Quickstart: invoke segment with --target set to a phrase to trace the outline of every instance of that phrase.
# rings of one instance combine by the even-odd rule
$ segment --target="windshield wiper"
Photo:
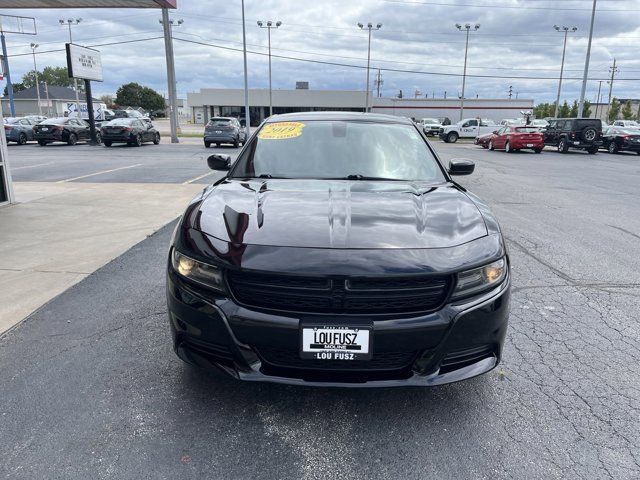
[[[345,177],[337,179],[352,180],[373,181],[377,180],[386,181],[404,181],[401,179],[391,178],[371,176],[366,176],[359,174],[350,174]]]

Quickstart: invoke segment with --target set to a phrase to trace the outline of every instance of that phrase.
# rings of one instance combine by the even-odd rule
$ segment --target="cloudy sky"
[[[372,68],[383,68],[383,96],[395,96],[401,88],[406,98],[418,92],[438,97],[456,95],[461,88],[465,35],[454,28],[456,23],[479,23],[482,27],[470,37],[467,97],[506,98],[511,85],[513,94],[539,102],[555,100],[564,35],[553,30],[554,24],[579,28],[569,36],[562,98],[571,101],[579,96],[586,51],[592,0],[245,0],[249,51],[249,80],[251,88],[267,88],[267,33],[256,25],[257,20],[279,20],[284,23],[272,36],[272,54],[287,58],[273,58],[273,88],[294,89],[296,81],[309,81],[312,89],[364,89],[366,60],[368,35],[357,27],[357,22],[383,23],[382,29],[374,33],[372,44]],[[96,46],[102,52],[105,82],[94,86],[95,94],[112,93],[123,83],[135,81],[166,94],[166,70],[159,10],[120,10],[16,10],[0,9],[0,13],[36,17],[38,36],[6,34],[13,80],[17,81],[33,66],[29,45],[33,40],[40,44],[37,66],[66,65],[63,50],[69,32],[57,22],[61,18],[83,18],[80,24],[73,27],[74,42],[90,46],[128,41],[132,43]],[[179,8],[170,15],[185,22],[173,31],[179,97],[204,87],[242,88],[242,53],[242,29],[240,0],[178,0]],[[622,98],[640,98],[640,0],[598,0],[587,97],[593,100],[597,95],[599,80],[606,79],[614,56],[619,67],[613,95]],[[304,62],[299,58],[323,63]],[[603,93],[609,88],[605,80]]]

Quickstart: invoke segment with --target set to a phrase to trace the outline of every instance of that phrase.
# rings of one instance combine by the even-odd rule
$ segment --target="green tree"
[[[14,83],[12,84],[14,93],[24,90],[27,88],[23,83]],[[8,90],[6,85],[4,88],[3,95],[4,97],[8,97]]]
[[[587,100],[585,100],[583,106],[583,118],[589,118],[591,115],[591,103]]]
[[[116,93],[115,103],[120,106],[125,107],[125,106],[140,107],[148,111],[165,110],[166,106],[164,97],[157,92],[150,88],[142,86],[133,82],[120,86]]]
[[[574,100],[569,113],[569,117],[570,117],[574,118],[578,116],[578,110],[579,108],[577,100]]]
[[[624,120],[632,120],[634,115],[633,114],[630,101],[627,101],[622,108],[621,113]]]
[[[636,116],[635,120],[640,121],[640,103],[638,106],[638,110]]]
[[[68,76],[67,68],[63,67],[55,67],[47,66],[42,71],[38,71],[38,81],[41,83],[45,82],[51,86],[59,86],[71,88],[74,88],[74,80]],[[28,88],[35,86],[35,71],[31,70],[24,75],[21,82]],[[78,81],[78,91],[84,91],[84,85],[83,81]]]
[[[570,116],[571,110],[566,100],[565,100],[563,104],[560,107],[558,113],[558,117],[561,118],[567,118]]]
[[[617,119],[620,113],[620,102],[614,97],[611,103],[611,106],[608,112],[608,118],[609,122],[612,122]]]
[[[553,106],[548,103],[541,103],[534,107],[533,112],[535,118],[540,119],[554,115],[553,114],[552,107]]]

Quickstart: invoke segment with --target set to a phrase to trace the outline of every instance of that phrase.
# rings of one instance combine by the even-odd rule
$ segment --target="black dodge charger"
[[[491,371],[500,361],[507,326],[510,278],[508,254],[498,222],[485,203],[453,180],[451,176],[471,174],[475,166],[468,160],[452,160],[445,169],[424,136],[410,120],[385,115],[332,112],[279,115],[269,118],[246,144],[233,166],[228,155],[213,155],[207,160],[211,169],[227,171],[226,176],[193,199],[180,220],[172,238],[167,269],[167,298],[173,345],[178,356],[191,365],[216,368],[240,380],[328,386],[430,386],[467,379]]]

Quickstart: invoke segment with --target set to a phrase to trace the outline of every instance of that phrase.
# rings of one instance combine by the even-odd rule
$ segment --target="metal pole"
[[[599,85],[597,97],[596,106],[595,111],[594,118],[599,118],[598,115],[598,111],[601,98],[601,92],[602,82],[604,81],[599,81]]]
[[[460,116],[459,120],[462,121],[464,112],[464,101],[466,81],[467,58],[468,52],[469,35],[470,31],[469,25],[466,29],[466,38],[465,55],[464,62],[463,79],[461,99],[460,110]]]
[[[51,116],[51,106],[49,94],[48,89],[48,85],[45,80],[45,82],[44,83],[46,100],[47,102],[47,112],[48,116]]]
[[[77,80],[78,79],[74,78],[74,85],[76,101],[76,114],[77,118],[80,118],[80,113],[79,96]],[[67,22],[69,31],[69,43],[71,44],[73,43],[72,38],[71,22]]]
[[[9,204],[15,203],[15,197],[12,182],[11,169],[9,163],[6,136],[3,128],[0,132],[0,164],[3,164],[4,176],[0,172],[0,184],[4,184],[6,188],[7,200]],[[0,122],[3,122],[2,110],[0,108]]]
[[[85,86],[85,90],[88,112],[88,116],[90,128],[90,144],[94,145],[98,145],[96,130],[95,125],[95,121],[93,107],[93,102],[91,90],[91,85],[90,80],[84,79]]]
[[[250,133],[250,121],[249,100],[248,83],[247,60],[246,36],[245,13],[245,9],[244,0],[241,1],[242,15],[242,24],[243,46],[244,77],[244,90],[245,112],[245,120],[246,126],[245,126],[247,138],[249,137]]]
[[[0,31],[0,39],[2,48],[4,63],[4,70],[6,75],[7,83],[7,88],[9,99],[10,108],[11,116],[16,116],[15,110],[13,86],[11,81],[9,64],[6,45],[5,37],[4,32]]]
[[[561,66],[560,76],[559,80],[557,96],[554,117],[557,118],[561,93],[562,82],[564,65],[565,59],[567,39],[568,34],[568,30],[565,29],[564,34],[564,39],[562,59]]]
[[[268,41],[269,63],[269,113],[271,117],[273,115],[272,96],[272,76],[271,53],[271,33],[270,35],[271,28],[269,25],[267,29],[268,31]]]
[[[586,90],[590,59],[592,41],[594,25],[596,9],[597,0],[593,0],[592,17],[591,15],[590,31],[587,50],[581,93],[578,111],[578,118],[582,117],[583,113]]]
[[[35,81],[37,94],[38,108],[39,114],[42,115],[41,100],[39,86],[40,88],[38,77],[37,65],[36,61],[35,50],[37,47],[37,45],[32,43],[31,46],[33,54]]]
[[[614,58],[613,62],[613,66],[611,69],[611,78],[609,82],[610,85],[609,90],[608,101],[607,114],[607,118],[608,116],[611,108],[612,100],[612,92],[614,80],[614,78],[616,71],[616,59]]]
[[[180,143],[177,134],[178,129],[176,83],[174,59],[171,26],[169,19],[168,9],[162,7],[162,20],[164,37],[167,74],[168,87],[169,105],[169,112],[171,135],[171,143]]]
[[[369,111],[369,96],[370,74],[370,61],[371,43],[372,27],[370,24],[368,27],[368,49],[367,68],[366,73],[367,77],[366,82],[365,110],[365,113]]]

